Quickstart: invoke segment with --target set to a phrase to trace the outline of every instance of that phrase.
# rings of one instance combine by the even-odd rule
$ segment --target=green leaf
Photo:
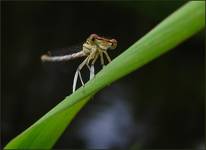
[[[164,20],[152,30],[126,50],[126,51],[116,58],[95,76],[95,78],[87,82],[85,86],[80,88],[74,93],[67,97],[60,103],[31,126],[22,133],[12,140],[6,145],[5,149],[49,149],[53,146],[65,129],[71,122],[74,117],[77,113],[89,100],[92,96],[106,86],[137,69],[175,47],[176,46],[202,29],[205,25],[205,1],[191,1],[186,4],[178,10]]]

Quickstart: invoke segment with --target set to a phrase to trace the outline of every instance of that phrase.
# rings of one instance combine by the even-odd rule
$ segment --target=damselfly
[[[80,72],[82,68],[86,65],[88,68],[90,72],[90,79],[92,79],[93,78],[95,73],[94,69],[94,65],[97,59],[100,57],[101,65],[104,67],[105,64],[103,55],[105,55],[109,63],[110,61],[111,63],[111,59],[109,56],[107,52],[107,50],[114,49],[117,47],[117,41],[114,39],[109,39],[95,34],[91,34],[86,40],[82,47],[82,50],[76,53],[66,55],[58,56],[50,56],[49,54],[45,54],[41,56],[41,60],[44,62],[48,61],[49,62],[58,62],[67,61],[82,57],[86,57],[83,62],[79,65],[74,76],[73,85],[73,92],[75,91],[77,83],[78,77],[79,76],[81,83],[84,87],[84,83]]]

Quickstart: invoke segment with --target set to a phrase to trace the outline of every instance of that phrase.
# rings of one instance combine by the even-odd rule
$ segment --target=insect
[[[82,47],[82,50],[76,53],[60,56],[51,56],[47,54],[45,54],[41,56],[41,60],[44,62],[56,62],[67,61],[82,57],[86,57],[83,62],[79,65],[75,73],[73,83],[73,92],[75,91],[77,83],[78,78],[79,76],[82,85],[84,86],[84,83],[80,72],[85,65],[87,66],[90,72],[90,81],[94,76],[95,72],[94,69],[94,65],[98,58],[100,57],[101,64],[104,68],[105,63],[104,60],[104,55],[105,55],[109,63],[111,62],[111,58],[109,56],[107,52],[107,50],[112,50],[116,48],[117,46],[117,41],[114,39],[110,39],[100,36],[99,36],[96,34],[91,34],[86,40]]]

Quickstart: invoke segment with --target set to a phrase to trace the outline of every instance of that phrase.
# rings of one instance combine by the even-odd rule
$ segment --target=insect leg
[[[98,58],[99,57],[99,53],[97,53],[94,58],[91,64],[90,76],[90,80],[93,78],[95,73],[94,64]]]
[[[86,64],[90,72],[90,79],[88,80],[91,80],[92,79],[94,75],[92,76],[92,72],[94,74],[94,66],[89,67],[91,66],[89,66],[89,62],[87,63]]]
[[[87,66],[90,71],[91,69],[88,63],[86,63]]]
[[[97,53],[92,62],[91,65],[95,65],[94,64],[98,58],[99,57],[99,53]]]
[[[78,71],[76,71],[75,74],[73,82],[73,93],[75,91],[78,77]]]
[[[106,51],[104,51],[104,53],[106,57],[110,64],[111,60],[111,59]]]
[[[95,72],[94,69],[94,65],[91,65],[90,74],[90,80],[93,78],[95,73],[93,72]]]
[[[83,86],[84,84],[84,83],[82,79],[80,71],[84,66],[87,62],[88,58],[88,56],[78,67],[75,73],[75,74],[73,82],[73,93],[75,91],[78,78],[78,74],[79,75],[81,83],[82,83]]]
[[[103,54],[104,53],[100,52],[100,58],[102,67],[104,67],[105,66],[104,61]]]
[[[79,77],[82,84],[84,87],[84,84],[80,71],[78,71]]]

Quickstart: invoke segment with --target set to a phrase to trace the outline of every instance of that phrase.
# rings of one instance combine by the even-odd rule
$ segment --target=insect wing
[[[63,48],[58,48],[49,50],[48,53],[49,56],[62,56],[70,54],[76,53],[82,50],[82,43],[79,44]]]

